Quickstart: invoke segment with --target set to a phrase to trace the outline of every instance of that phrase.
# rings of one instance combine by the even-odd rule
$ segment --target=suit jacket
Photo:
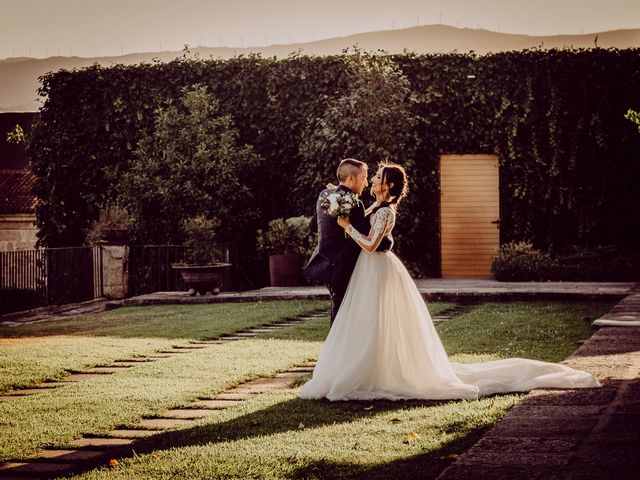
[[[348,188],[341,185],[334,189],[328,189],[321,192],[316,203],[316,208],[311,221],[311,228],[318,233],[318,243],[305,269],[305,275],[309,280],[318,281],[328,285],[348,282],[360,252],[360,247],[350,237],[346,236],[343,228],[338,225],[336,218],[328,216],[320,206],[321,195],[325,192],[341,191],[348,192]],[[370,228],[369,222],[365,217],[365,208],[360,200],[357,205],[351,212],[350,219],[351,224],[360,232],[368,236]]]

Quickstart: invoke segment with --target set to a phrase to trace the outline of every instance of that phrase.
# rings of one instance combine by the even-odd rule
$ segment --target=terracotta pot
[[[302,255],[294,254],[286,254],[284,255],[269,255],[269,262],[270,280],[272,286],[296,286],[303,285],[302,268],[303,259]]]
[[[231,265],[230,263],[215,263],[217,264],[205,265],[171,264],[172,268],[178,270],[187,288],[189,289],[192,296],[197,293],[203,294],[210,292],[216,295],[219,293],[221,284],[224,279],[226,271]]]

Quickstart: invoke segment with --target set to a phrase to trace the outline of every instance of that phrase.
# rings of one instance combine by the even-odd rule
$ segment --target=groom
[[[359,196],[368,185],[367,175],[369,170],[365,163],[354,159],[348,158],[341,161],[337,170],[339,184],[337,188],[324,190],[317,199],[315,211],[311,221],[311,230],[318,233],[318,243],[305,269],[305,274],[308,279],[324,283],[328,288],[331,300],[331,325],[332,325],[346,291],[348,284],[359,254],[360,248],[357,244],[344,234],[344,230],[339,226],[336,219],[326,215],[320,206],[322,193],[337,191],[352,192]],[[364,205],[359,201],[350,214],[351,225],[366,236],[370,233],[370,225],[366,218]]]

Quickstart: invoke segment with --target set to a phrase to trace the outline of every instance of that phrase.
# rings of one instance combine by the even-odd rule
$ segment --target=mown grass
[[[268,302],[182,306],[134,307],[60,320],[42,322],[13,327],[0,327],[0,392],[10,388],[27,386],[39,381],[60,379],[71,370],[81,370],[118,359],[145,355],[177,345],[185,344],[191,339],[200,339],[217,336],[234,331],[327,307],[327,302],[316,301]]]
[[[63,335],[105,336],[129,338],[143,338],[190,339],[216,336],[230,331],[276,320],[288,316],[294,316],[319,308],[328,308],[328,301],[293,300],[244,303],[227,303],[203,305],[177,305],[122,308],[106,312],[12,327],[0,327],[0,337]]]
[[[502,395],[471,401],[429,402],[346,402],[306,401],[298,398],[296,389],[256,396],[213,417],[197,421],[193,427],[159,434],[136,447],[136,456],[120,460],[118,467],[97,469],[79,476],[85,478],[433,478],[459,454],[465,451],[519,400],[522,395]],[[85,433],[103,433],[118,425],[134,426],[138,418],[187,402],[199,396],[209,396],[252,377],[271,374],[318,355],[328,329],[328,319],[319,319],[256,338],[144,364],[124,372],[15,401],[0,403],[0,459],[27,457],[43,446],[65,447],[66,442]],[[596,318],[612,305],[598,304],[531,302],[481,305],[437,327],[454,362],[478,361],[515,355],[559,361],[576,349],[576,341],[591,335],[584,317]],[[162,339],[148,338],[79,336],[72,336],[80,341],[98,339],[154,341]],[[430,304],[432,315],[444,305]]]

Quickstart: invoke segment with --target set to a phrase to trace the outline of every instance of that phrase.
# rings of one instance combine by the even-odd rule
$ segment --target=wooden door
[[[440,159],[440,174],[441,198],[440,209],[441,231],[441,267],[442,277],[491,277],[491,262],[499,250],[499,177],[498,158],[494,155],[442,155]]]

